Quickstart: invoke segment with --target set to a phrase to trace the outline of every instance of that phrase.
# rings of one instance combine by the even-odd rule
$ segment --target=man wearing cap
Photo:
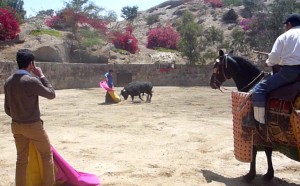
[[[265,111],[266,95],[270,92],[282,86],[292,82],[296,80],[300,73],[300,14],[290,14],[284,23],[286,32],[279,36],[276,40],[274,44],[265,65],[270,66],[278,65],[282,67],[279,72],[270,76],[259,83],[253,88],[252,93],[252,98],[254,109],[254,116],[255,120],[259,122],[261,127],[265,125]]]

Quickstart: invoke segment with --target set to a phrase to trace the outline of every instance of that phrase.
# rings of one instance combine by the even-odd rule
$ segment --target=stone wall
[[[115,86],[124,86],[132,80],[133,81],[141,80],[150,81],[156,86],[208,86],[209,84],[211,70],[212,66],[199,66],[195,67],[184,65],[169,65],[165,66],[156,64],[128,64],[124,65],[120,64],[110,64],[106,65],[96,64],[80,64],[50,63],[40,63],[36,62],[36,66],[40,66],[46,76],[56,89],[91,88],[99,87],[99,81],[104,80],[104,73],[110,69],[114,70],[114,75]],[[0,93],[3,93],[3,86],[5,79],[17,69],[17,64],[14,62],[0,62]]]

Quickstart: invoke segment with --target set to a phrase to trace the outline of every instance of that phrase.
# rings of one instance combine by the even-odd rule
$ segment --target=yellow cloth
[[[42,160],[39,153],[36,148],[32,142],[30,142],[29,145],[29,157],[26,176],[27,176],[26,182],[26,186],[38,186],[42,185],[43,171],[42,171],[43,169]]]
[[[121,101],[120,97],[114,92],[116,91],[111,90],[113,91],[108,91],[109,94],[113,100],[117,103]]]

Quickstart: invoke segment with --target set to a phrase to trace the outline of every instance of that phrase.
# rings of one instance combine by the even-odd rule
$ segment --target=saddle
[[[277,89],[273,91],[268,95],[266,109],[266,122],[268,125],[269,140],[274,144],[276,144],[278,150],[282,152],[289,157],[299,162],[300,158],[300,114],[297,112],[300,108],[300,82],[299,80],[295,82],[284,86]]]
[[[268,99],[278,99],[288,101],[294,101],[295,97],[300,93],[300,78],[298,78],[297,81],[287,85],[281,87],[273,91],[268,95]]]

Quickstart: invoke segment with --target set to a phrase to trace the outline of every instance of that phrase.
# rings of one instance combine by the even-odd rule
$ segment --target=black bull
[[[150,102],[152,97],[152,92],[153,84],[151,82],[147,82],[135,81],[137,82],[132,82],[125,86],[123,90],[121,91],[121,95],[123,96],[126,101],[128,97],[130,94],[132,101],[134,100],[134,96],[139,96],[139,99],[143,101],[142,97],[141,99],[141,94],[147,93],[147,102]]]

